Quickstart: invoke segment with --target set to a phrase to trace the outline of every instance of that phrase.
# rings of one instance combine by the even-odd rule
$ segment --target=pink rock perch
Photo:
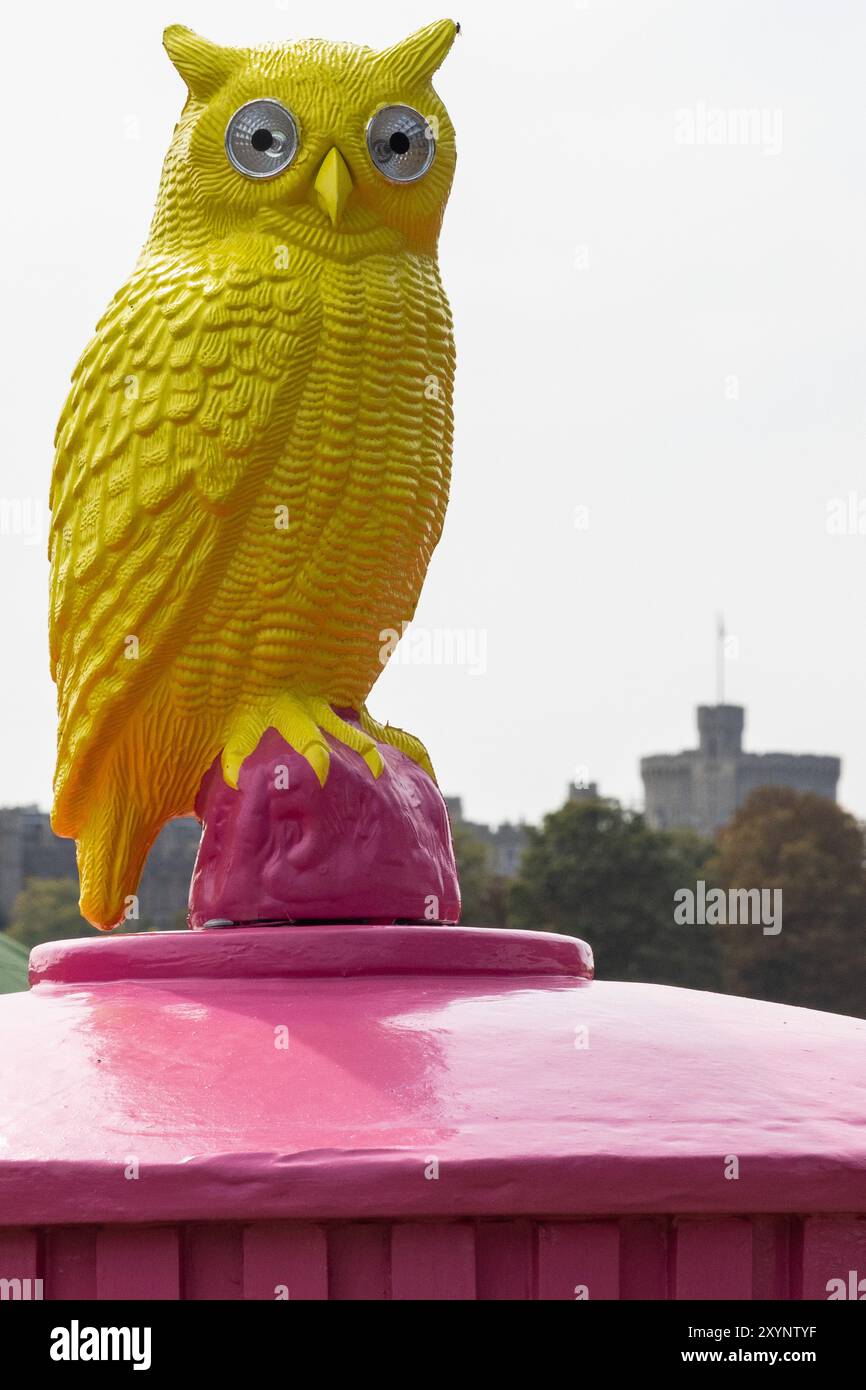
[[[225,785],[217,759],[204,778],[195,807],[204,829],[190,888],[189,925],[196,929],[216,920],[227,923],[361,920],[454,923],[459,919],[460,899],[447,812],[438,788],[416,763],[391,746],[378,744],[386,768],[377,780],[359,755],[329,737],[332,765],[324,788],[308,763],[271,728],[241,769],[238,791]],[[357,724],[354,712],[341,710],[342,717]]]

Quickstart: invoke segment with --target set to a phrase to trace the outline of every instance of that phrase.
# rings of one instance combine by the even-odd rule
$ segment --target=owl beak
[[[345,206],[354,186],[350,171],[340,151],[333,146],[321,164],[315,180],[314,187],[319,207],[330,219],[335,228],[340,221]]]

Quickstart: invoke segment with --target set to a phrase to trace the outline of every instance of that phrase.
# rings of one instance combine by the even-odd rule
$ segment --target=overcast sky
[[[715,699],[714,620],[723,608],[732,639],[726,693],[747,707],[747,747],[842,755],[841,802],[866,818],[863,595],[866,570],[864,263],[866,256],[866,101],[862,80],[866,9],[852,0],[577,0],[538,0],[527,6],[460,0],[461,34],[436,83],[456,125],[460,164],[441,243],[442,270],[455,314],[459,362],[451,508],[415,620],[423,635],[447,632],[463,664],[422,664],[419,644],[389,666],[369,700],[372,712],[423,737],[447,793],[460,794],[472,819],[536,819],[560,803],[576,771],[629,803],[640,802],[639,756],[693,745],[695,705]],[[0,549],[4,666],[0,804],[50,800],[55,700],[47,669],[45,519],[53,431],[74,363],[107,302],[128,274],[146,234],[162,161],[184,92],[160,45],[162,27],[178,20],[227,45],[318,36],[383,46],[448,11],[427,0],[244,0],[176,0],[173,4],[46,0],[5,11],[3,105],[5,213],[1,223],[3,496],[8,505]]]

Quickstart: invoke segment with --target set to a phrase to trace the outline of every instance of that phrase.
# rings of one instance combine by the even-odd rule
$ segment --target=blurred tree
[[[15,898],[7,935],[29,949],[39,943],[94,934],[96,930],[80,917],[78,909],[79,890],[77,880],[67,878],[51,879],[32,878]]]
[[[721,988],[721,961],[718,929],[682,926],[674,922],[674,894],[678,889],[695,886],[713,849],[711,844],[690,833],[660,833],[648,828],[642,815],[625,810],[613,800],[572,801],[545,818],[542,828],[529,830],[529,844],[509,894],[509,926],[521,928],[551,930],[581,937],[592,945],[600,978],[665,983],[712,990]]]
[[[13,906],[7,936],[25,946],[28,950],[39,943],[97,934],[96,930],[80,916],[78,909],[79,888],[77,880],[68,878],[52,879],[31,878],[18,895]],[[141,932],[155,929],[149,922],[132,920],[115,930],[118,932]],[[181,912],[172,929],[182,929],[185,924],[185,914]]]
[[[721,887],[782,889],[782,931],[777,935],[764,935],[761,926],[743,925],[722,927],[725,988],[734,993],[862,1016],[866,1015],[866,881],[863,827],[849,814],[826,798],[782,788],[763,788],[753,794],[718,837],[718,849],[709,870]]]
[[[463,925],[479,927],[502,926],[506,925],[506,896],[505,881],[493,871],[489,846],[461,822],[456,819],[451,827],[461,895],[461,921]]]

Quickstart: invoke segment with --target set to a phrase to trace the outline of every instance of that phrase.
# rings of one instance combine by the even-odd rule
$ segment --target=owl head
[[[442,19],[383,51],[316,40],[249,49],[223,48],[180,26],[170,26],[163,37],[166,50],[188,88],[188,98],[166,157],[149,249],[176,253],[234,237],[260,236],[298,242],[322,253],[351,257],[403,248],[434,253],[455,166],[454,132],[446,110],[432,87],[432,77],[449,51],[460,26]]]

